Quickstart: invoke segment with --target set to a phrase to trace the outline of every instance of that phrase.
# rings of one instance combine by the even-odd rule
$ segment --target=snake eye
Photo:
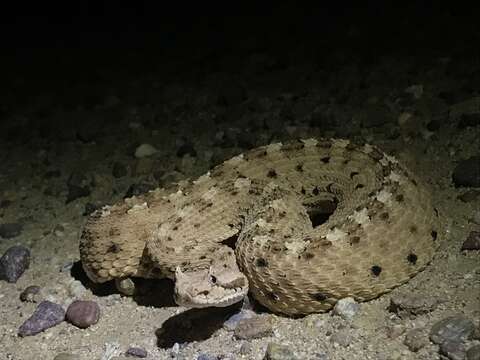
[[[211,275],[210,276],[210,281],[215,284],[217,282],[217,278],[215,276]]]

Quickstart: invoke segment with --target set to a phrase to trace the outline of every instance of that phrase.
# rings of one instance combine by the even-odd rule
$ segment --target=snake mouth
[[[218,307],[225,307],[236,303],[244,299],[248,292],[248,282],[246,277],[236,268],[224,269],[219,270],[214,267],[183,272],[178,266],[175,272],[175,301],[178,305],[193,308]]]

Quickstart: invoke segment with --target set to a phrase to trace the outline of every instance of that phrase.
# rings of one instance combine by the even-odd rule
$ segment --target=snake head
[[[183,272],[179,267],[176,268],[175,275],[175,301],[178,305],[193,308],[218,307],[225,307],[241,301],[248,294],[248,280],[239,270],[236,265],[227,267],[218,265],[207,268],[188,271]]]

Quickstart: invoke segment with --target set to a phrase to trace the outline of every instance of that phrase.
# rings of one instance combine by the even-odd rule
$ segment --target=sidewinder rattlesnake
[[[185,181],[169,189],[158,189],[141,196],[129,198],[112,206],[106,206],[91,215],[82,232],[80,243],[81,261],[88,276],[96,283],[133,277],[156,278],[168,277],[175,280],[175,298],[178,304],[194,307],[226,306],[239,301],[250,291],[254,298],[274,312],[293,316],[329,310],[339,299],[350,296],[359,301],[372,299],[407,281],[429,263],[438,245],[437,234],[438,216],[426,187],[395,159],[370,145],[357,145],[347,140],[333,139],[308,139],[259,147],[224,162],[193,182]]]

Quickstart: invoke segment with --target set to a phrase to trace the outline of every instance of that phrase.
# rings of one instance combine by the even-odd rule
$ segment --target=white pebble
[[[144,143],[137,147],[137,148],[135,151],[135,157],[138,158],[142,158],[150,156],[158,152],[158,151],[156,148],[149,144]]]
[[[360,306],[352,297],[345,297],[347,298],[340,299],[335,305],[333,312],[336,315],[338,315],[345,319],[350,319],[354,317],[358,311]]]

